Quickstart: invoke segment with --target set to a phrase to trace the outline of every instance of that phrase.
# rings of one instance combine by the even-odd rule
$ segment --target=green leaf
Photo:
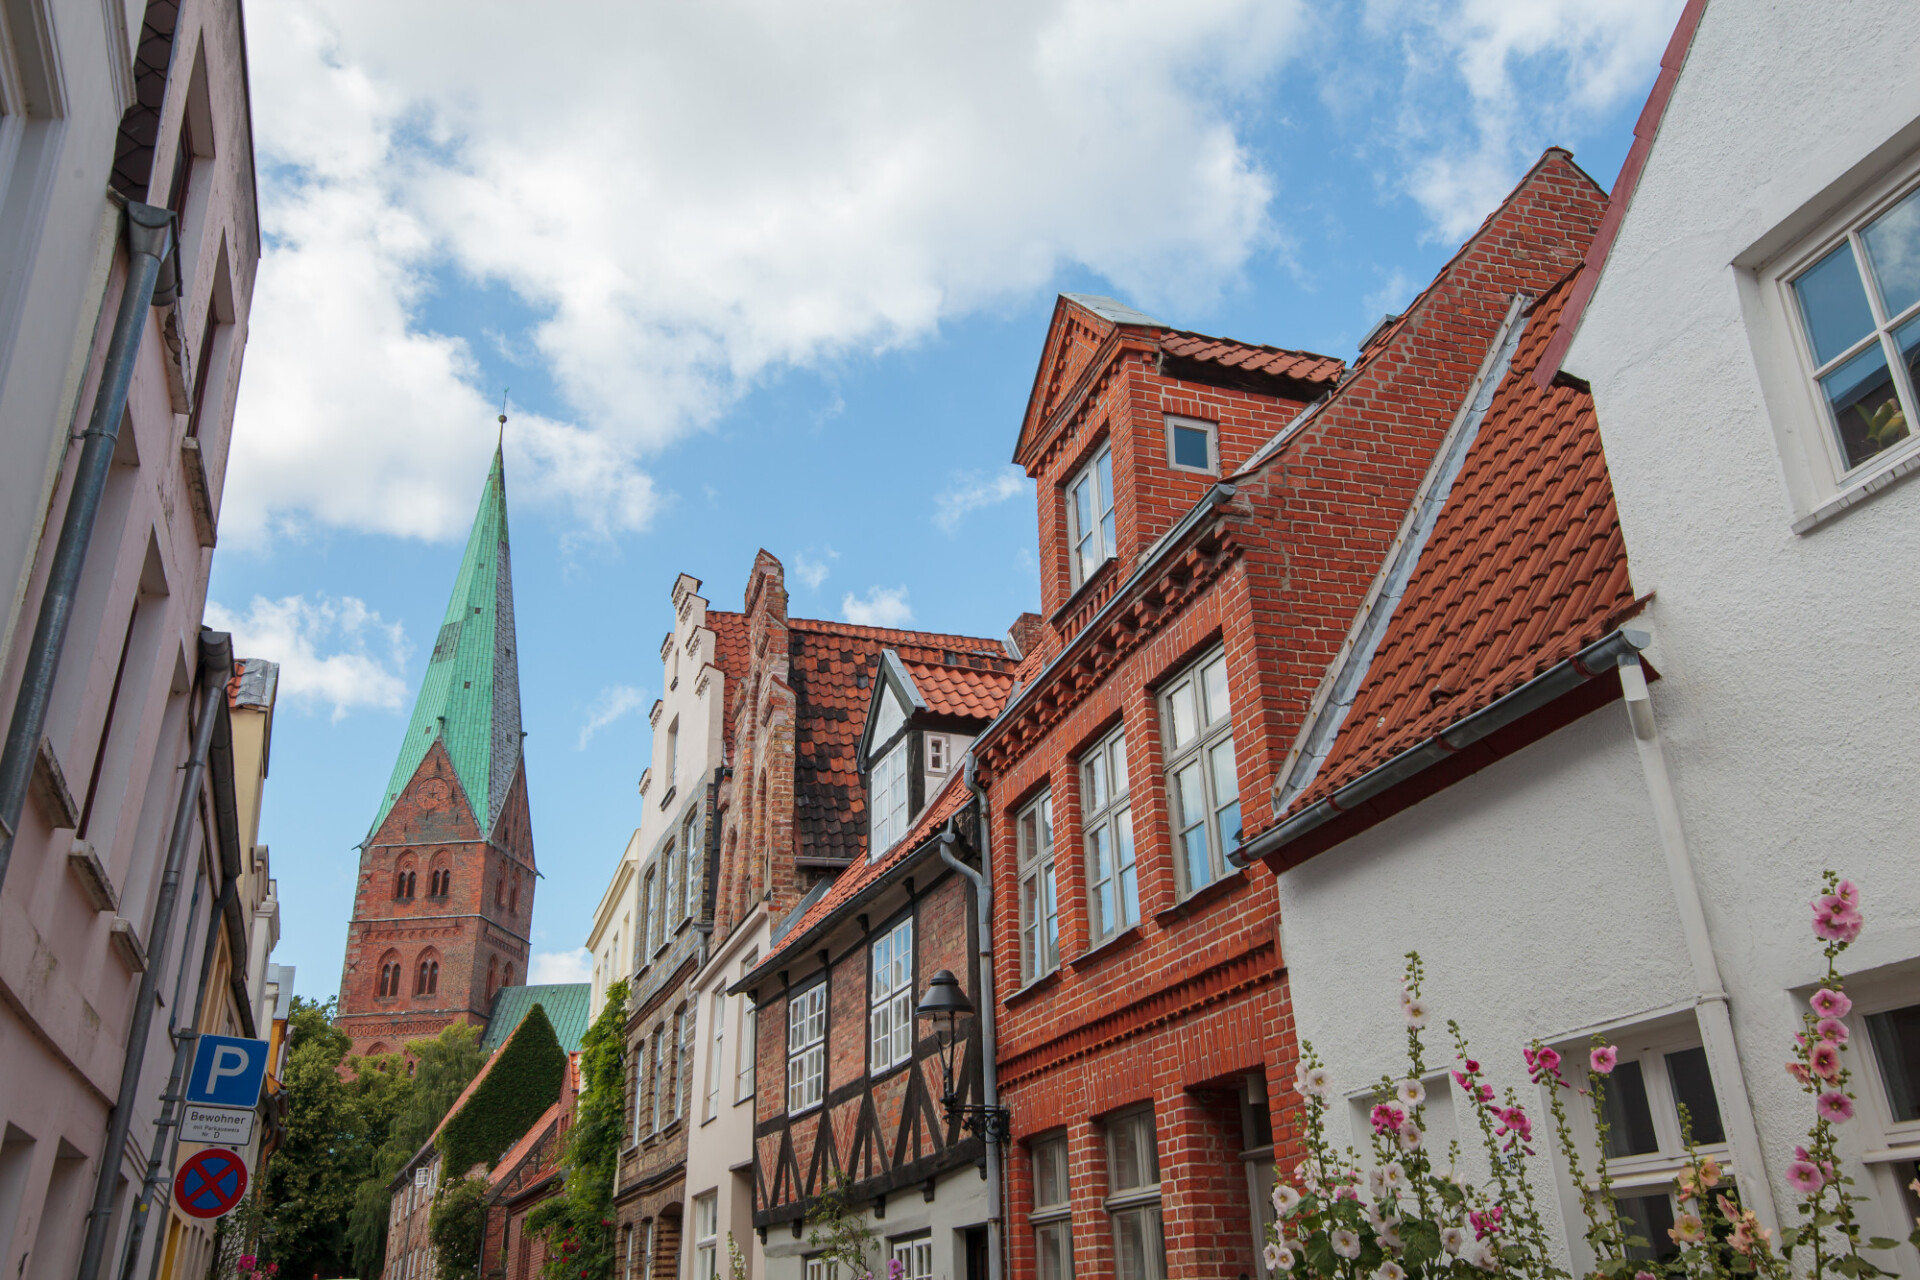
[[[1410,1271],[1415,1270],[1438,1258],[1443,1254],[1438,1224],[1423,1219],[1408,1219],[1401,1224],[1400,1232],[1404,1247],[1403,1265]]]
[[[1308,1240],[1303,1251],[1306,1259],[1313,1270],[1321,1275],[1333,1274],[1338,1268],[1338,1262],[1332,1251],[1329,1236],[1325,1231],[1317,1231]]]
[[[1866,1242],[1866,1247],[1877,1250],[1884,1250],[1897,1248],[1901,1242],[1897,1240],[1884,1237],[1873,1237]]]

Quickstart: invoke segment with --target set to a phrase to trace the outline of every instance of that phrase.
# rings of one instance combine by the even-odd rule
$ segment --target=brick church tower
[[[336,1021],[353,1039],[353,1053],[396,1051],[458,1020],[484,1025],[497,989],[525,981],[536,874],[523,756],[506,504],[501,454],[496,451],[452,593],[390,782],[363,846]]]

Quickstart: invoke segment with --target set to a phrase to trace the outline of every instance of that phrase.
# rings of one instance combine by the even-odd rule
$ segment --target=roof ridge
[[[908,643],[947,640],[960,640],[1003,651],[1004,645],[1001,639],[971,635],[883,627],[821,619],[789,618],[788,628],[808,631],[841,633],[883,639],[901,639]],[[928,643],[925,647],[943,647]]]

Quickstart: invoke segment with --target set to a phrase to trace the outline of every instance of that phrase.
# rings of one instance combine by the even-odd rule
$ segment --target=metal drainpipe
[[[942,834],[940,848],[943,861],[970,881],[975,889],[980,969],[979,1018],[981,1027],[983,1104],[991,1111],[1000,1105],[997,1084],[996,990],[994,983],[992,941],[992,893],[990,879],[959,860],[951,850],[955,837],[950,829]],[[999,1136],[990,1122],[985,1138],[988,1188],[989,1280],[1002,1280],[1004,1244],[1002,1161]],[[969,751],[963,761],[963,779],[975,797],[983,867],[990,869],[988,854],[986,793],[977,780],[974,757]]]
[[[189,842],[194,811],[216,718],[231,670],[230,646],[209,644],[203,632],[200,649],[200,675],[203,687],[199,721],[195,724],[190,755],[184,767],[181,791],[149,934],[149,954],[155,958],[142,975],[129,1027],[118,1093],[102,1149],[77,1280],[97,1280],[107,1245],[116,1175],[123,1158],[147,1049],[161,958],[167,952],[185,848]]]
[[[36,761],[63,646],[76,603],[87,550],[105,490],[139,348],[162,265],[173,248],[171,211],[132,201],[126,207],[128,271],[70,494],[0,760],[0,886],[4,885],[15,836]]]
[[[1745,1175],[1741,1179],[1742,1197],[1769,1230],[1778,1230],[1780,1222],[1731,1023],[1729,1000],[1712,947],[1676,797],[1666,762],[1643,668],[1636,652],[1627,652],[1617,662],[1628,716],[1666,857],[1667,868],[1690,959],[1696,989],[1695,1012],[1736,1168]]]
[[[174,1032],[175,1052],[160,1116],[157,1120],[146,1175],[136,1204],[119,1272],[122,1280],[131,1280],[155,1195],[164,1173],[178,1167],[179,1123],[175,1116],[175,1103],[183,1101],[181,1090],[197,1041],[228,900],[238,897],[235,882],[229,878],[215,899],[208,924],[192,1017],[187,1030]],[[157,1246],[150,1259],[147,1275],[150,1280],[157,1276],[163,1250]],[[164,1178],[171,1187],[171,1175]]]

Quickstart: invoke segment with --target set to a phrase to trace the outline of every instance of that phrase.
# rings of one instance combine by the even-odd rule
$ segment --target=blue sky
[[[546,9],[536,29],[512,5],[293,0],[249,13],[265,255],[259,272],[209,612],[249,653],[284,663],[263,829],[282,894],[281,963],[297,965],[302,995],[336,991],[357,861],[444,606],[509,387],[513,414],[506,440],[527,758],[541,883],[534,922],[536,977],[566,977],[608,874],[634,824],[674,575],[694,573],[717,608],[737,608],[754,551],[766,546],[787,564],[794,613],[999,636],[1037,598],[1032,487],[1007,466],[1056,291],[1111,293],[1177,327],[1345,356],[1380,314],[1402,307],[1546,145],[1564,145],[1605,186],[1617,172],[1680,0],[1398,0],[1307,6],[1247,0],[983,5],[939,13],[859,3],[582,4]]]

